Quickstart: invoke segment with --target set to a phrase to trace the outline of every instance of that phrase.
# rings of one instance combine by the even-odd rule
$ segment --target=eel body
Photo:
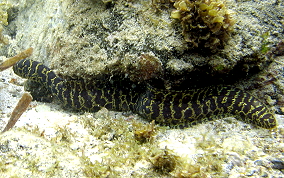
[[[77,80],[65,80],[59,77],[50,69],[41,63],[27,59],[23,59],[15,64],[13,68],[14,72],[21,77],[30,79],[39,82],[43,85],[64,104],[78,110],[96,111],[103,107],[110,110],[121,111],[131,111],[149,120],[153,120],[162,125],[167,125],[180,128],[186,127],[217,118],[221,115],[234,116],[238,119],[262,128],[271,129],[277,126],[277,122],[274,116],[267,107],[252,95],[242,90],[225,86],[216,86],[182,91],[160,90],[147,86],[143,92],[129,89],[105,86],[96,86],[94,83]]]

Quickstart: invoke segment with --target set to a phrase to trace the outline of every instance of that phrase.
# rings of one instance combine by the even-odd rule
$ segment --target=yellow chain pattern
[[[22,77],[38,81],[47,88],[64,104],[72,107],[78,110],[96,111],[103,107],[111,110],[122,111],[131,111],[149,120],[154,120],[158,123],[164,125],[181,128],[216,119],[221,116],[234,116],[238,119],[251,124],[264,128],[271,129],[277,126],[277,122],[274,116],[266,106],[250,94],[241,90],[224,86],[218,86],[182,91],[178,91],[158,90],[148,86],[144,92],[138,92],[134,90],[121,89],[113,87],[99,87],[89,82],[73,80],[68,81],[59,77],[51,70],[41,63],[27,59],[23,59],[14,65],[13,69],[16,74]]]

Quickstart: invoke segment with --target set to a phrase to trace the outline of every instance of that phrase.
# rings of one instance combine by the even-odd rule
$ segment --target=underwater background
[[[161,126],[130,112],[115,112],[103,108],[94,113],[84,112],[76,112],[64,107],[52,96],[47,93],[41,101],[34,101],[11,130],[0,135],[0,177],[7,177],[283,177],[284,163],[284,129],[283,125],[284,99],[283,94],[284,40],[284,3],[279,0],[121,0],[114,1],[110,0],[20,0],[1,0],[0,5],[0,58],[1,62],[32,46],[33,54],[28,58],[41,62],[56,72],[60,77],[70,80],[83,80],[101,84],[118,83],[124,87],[136,87],[142,85],[149,85],[162,90],[187,90],[217,85],[228,85],[247,91],[256,97],[274,112],[279,125],[272,130],[259,128],[231,117],[221,117],[217,120],[182,129]],[[0,127],[2,131],[24,90],[24,85],[35,95],[43,95],[39,86],[26,86],[23,79],[14,74],[12,68],[1,72],[0,91]]]

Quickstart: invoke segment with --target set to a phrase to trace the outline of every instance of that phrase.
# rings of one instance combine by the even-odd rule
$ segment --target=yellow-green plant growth
[[[269,43],[267,39],[268,39],[270,35],[269,31],[266,32],[261,35],[262,41],[261,48],[260,49],[261,53],[265,54],[270,50],[269,45]]]
[[[171,16],[172,18],[180,20],[182,25],[183,30],[182,33],[186,41],[194,48],[194,47],[210,49],[212,51],[216,50],[216,48],[221,48],[227,40],[229,36],[230,31],[232,31],[232,27],[234,23],[232,16],[232,11],[228,10],[225,4],[225,0],[197,0],[193,1],[189,0],[173,0],[174,4],[173,6],[177,9],[172,11]]]

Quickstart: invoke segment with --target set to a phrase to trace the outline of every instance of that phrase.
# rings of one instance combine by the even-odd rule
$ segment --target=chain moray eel
[[[50,69],[41,63],[27,59],[23,59],[15,64],[13,67],[14,72],[21,77],[35,80],[43,85],[65,105],[69,106],[78,110],[96,111],[103,107],[110,110],[121,111],[131,111],[149,120],[153,120],[162,125],[167,125],[175,127],[182,128],[215,119],[221,115],[234,116],[238,119],[256,126],[269,129],[276,127],[277,122],[274,116],[265,105],[250,94],[242,90],[225,86],[216,86],[198,89],[194,89],[185,91],[179,91],[159,90],[149,86],[142,92],[138,92],[134,90],[115,87],[97,86],[92,83],[78,80],[65,80],[59,77]]]

